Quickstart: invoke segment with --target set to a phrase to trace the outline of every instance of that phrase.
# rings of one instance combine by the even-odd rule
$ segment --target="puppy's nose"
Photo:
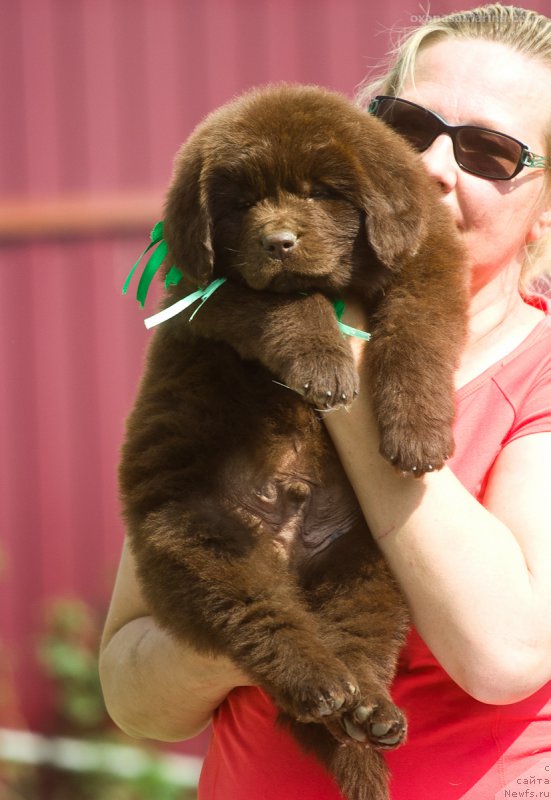
[[[282,259],[290,255],[293,250],[296,246],[298,241],[296,234],[289,230],[281,230],[265,235],[262,239],[262,247],[268,252],[271,257],[275,258]]]

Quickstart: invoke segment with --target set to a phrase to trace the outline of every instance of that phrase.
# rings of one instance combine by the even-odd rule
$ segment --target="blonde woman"
[[[400,476],[380,456],[366,385],[350,412],[333,412],[326,421],[370,527],[403,590],[411,609],[412,627],[392,693],[409,718],[408,742],[388,755],[392,800],[492,800],[502,788],[514,792],[551,789],[551,536],[549,483],[551,472],[551,304],[530,287],[541,286],[550,263],[544,253],[551,229],[551,21],[535,13],[499,5],[491,5],[429,21],[404,39],[385,78],[361,91],[360,102],[413,142],[449,209],[468,248],[471,279],[470,334],[457,375],[456,453],[443,470],[418,479]],[[156,626],[140,593],[130,553],[125,549],[104,634],[101,666],[105,697],[115,721],[133,735],[169,740],[192,737],[213,718],[214,734],[198,793],[202,800],[336,800],[340,796],[329,776],[274,724],[275,712],[268,699],[228,662],[205,658],[180,647]],[[369,323],[349,304],[350,321],[359,326]],[[357,343],[357,359],[361,363],[362,345]]]

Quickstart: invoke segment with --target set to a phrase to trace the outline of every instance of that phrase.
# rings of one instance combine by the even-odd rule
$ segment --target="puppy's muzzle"
[[[279,230],[266,235],[262,237],[262,246],[271,258],[282,260],[292,254],[298,243],[298,238],[296,234],[289,230]]]

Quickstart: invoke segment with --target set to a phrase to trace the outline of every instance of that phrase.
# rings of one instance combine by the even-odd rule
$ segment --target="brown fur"
[[[338,329],[332,299],[352,292],[365,303],[373,338],[365,348],[383,454],[403,470],[419,473],[441,467],[452,450],[453,376],[464,333],[466,285],[463,255],[452,224],[418,158],[398,136],[338,95],[312,87],[278,86],[250,93],[213,113],[199,126],[179,152],[166,204],[165,231],[170,259],[186,273],[183,281],[167,293],[167,305],[216,277],[228,278],[189,323],[186,312],[161,325],[154,335],[142,384],[128,423],[120,473],[124,511],[146,598],[158,620],[175,636],[204,652],[227,654],[271,695],[298,740],[324,762],[349,800],[384,800],[387,796],[385,766],[380,751],[400,744],[407,724],[388,691],[408,622],[403,600],[370,534],[316,409],[352,402],[359,385],[349,345]]]

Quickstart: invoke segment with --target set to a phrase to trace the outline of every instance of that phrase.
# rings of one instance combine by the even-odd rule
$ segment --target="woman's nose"
[[[429,174],[441,187],[444,193],[451,191],[455,185],[459,168],[454,156],[453,145],[452,141],[449,135],[442,133],[422,155],[422,157],[425,167]]]

